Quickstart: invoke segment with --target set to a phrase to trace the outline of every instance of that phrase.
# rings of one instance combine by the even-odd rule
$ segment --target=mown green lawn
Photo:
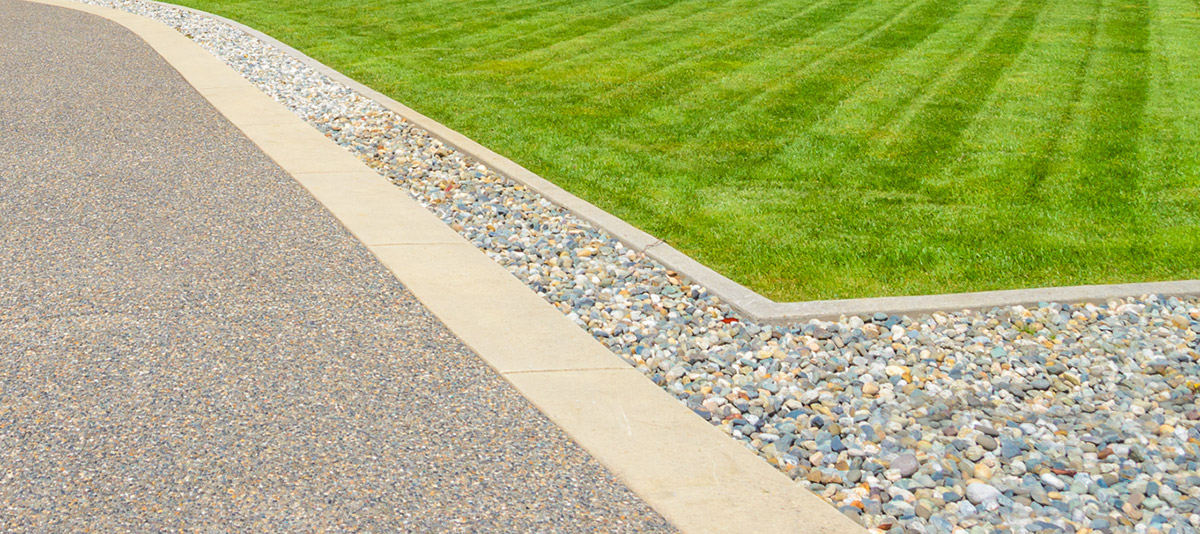
[[[320,0],[181,0],[182,4],[221,14],[260,29],[488,146],[771,298],[788,301],[1200,277],[1200,0]]]

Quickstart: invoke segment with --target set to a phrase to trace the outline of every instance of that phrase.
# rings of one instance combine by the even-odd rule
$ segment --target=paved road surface
[[[117,531],[472,531],[487,532],[664,531],[670,527],[524,400],[442,326],[315,201],[219,115],[143,42],[112,22],[76,12],[13,0],[0,0],[0,530],[6,532]]]

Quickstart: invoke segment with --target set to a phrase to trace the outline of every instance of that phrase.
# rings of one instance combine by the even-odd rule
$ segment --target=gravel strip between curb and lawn
[[[895,532],[1196,532],[1200,522],[1200,362],[1200,299],[1153,296],[1091,303],[1054,303],[912,317],[881,314],[793,326],[775,326],[745,321],[717,298],[524,187],[471,160],[390,111],[233,27],[184,10],[132,0],[88,2],[146,15],[178,29],[243,74],[250,81],[399,186],[648,377],[773,464],[868,527]]]

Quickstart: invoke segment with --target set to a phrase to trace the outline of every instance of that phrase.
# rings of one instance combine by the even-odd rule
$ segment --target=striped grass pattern
[[[455,129],[771,298],[784,301],[1200,278],[1200,0],[390,0],[184,0],[185,4],[246,22]]]

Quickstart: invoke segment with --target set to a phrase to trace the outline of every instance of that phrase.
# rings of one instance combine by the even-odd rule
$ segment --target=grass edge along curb
[[[155,0],[146,0],[153,3],[180,9],[223,22],[261,40],[399,115],[443,142],[468,155],[502,175],[529,188],[555,204],[607,232],[633,250],[643,253],[670,269],[706,288],[749,320],[775,325],[796,323],[814,319],[835,320],[843,316],[878,314],[912,314],[938,311],[985,310],[996,307],[1054,302],[1102,301],[1113,298],[1138,297],[1153,294],[1168,296],[1200,296],[1200,280],[1187,280],[1118,284],[1069,286],[912,296],[881,297],[795,302],[776,302],[732,280],[679,251],[667,243],[555,185],[513,161],[405,105],[356,81],[275,38],[236,21],[197,9]]]

